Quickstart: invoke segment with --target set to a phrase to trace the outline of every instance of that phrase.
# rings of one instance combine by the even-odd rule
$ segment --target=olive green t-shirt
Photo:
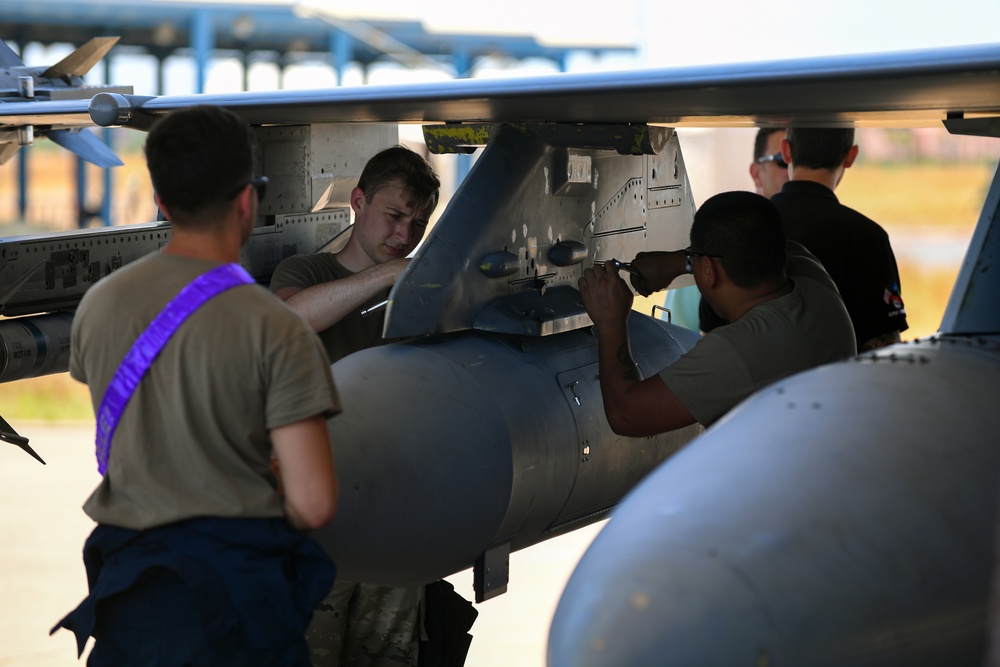
[[[259,285],[241,285],[214,296],[185,320],[154,361],[124,409],[110,447],[107,474],[84,506],[86,513],[99,523],[140,530],[193,517],[256,518],[280,517],[284,513],[269,463],[272,450],[269,430],[321,414],[331,416],[341,408],[323,350],[306,321]],[[108,385],[132,344],[170,300],[188,283],[220,263],[156,252],[125,266],[87,290],[72,324],[70,374],[88,384],[96,414]]]
[[[666,385],[699,423],[708,426],[753,392],[779,379],[813,367],[854,356],[856,352],[853,326],[836,286],[817,259],[798,243],[787,242],[786,274],[795,283],[791,293],[757,305],[736,321],[709,331],[690,351],[658,373]]]
[[[361,315],[361,311],[376,305],[387,299],[390,292],[388,288],[373,296],[368,302],[327,329],[318,332],[331,364],[351,353],[388,342],[382,338],[385,314],[384,309],[365,317]],[[349,277],[355,274],[342,266],[333,254],[324,252],[310,255],[297,255],[284,259],[275,270],[269,287],[273,293],[285,287],[304,288]]]

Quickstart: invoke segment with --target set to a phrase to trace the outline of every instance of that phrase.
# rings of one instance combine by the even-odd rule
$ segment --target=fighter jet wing
[[[943,49],[680,68],[555,75],[509,79],[469,79],[413,84],[158,97],[140,100],[114,95],[99,95],[92,109],[96,124],[130,126],[133,122],[196,103],[218,104],[237,111],[251,124],[281,124],[331,122],[469,123],[478,122],[652,123],[680,127],[783,125],[791,121],[822,125],[888,126],[895,127],[939,126],[946,118],[996,115],[1000,110],[1000,44]]]

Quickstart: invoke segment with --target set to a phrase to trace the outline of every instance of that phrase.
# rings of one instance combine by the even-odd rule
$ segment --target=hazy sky
[[[370,14],[371,5],[378,5],[380,15],[417,18],[434,29],[527,32],[551,42],[608,42],[641,44],[646,66],[663,66],[908,49],[958,44],[1000,42],[1000,0],[767,0],[659,0],[507,0],[494,4],[475,4],[462,0],[441,0],[417,4],[409,0],[381,0],[376,3],[357,3],[359,15]],[[341,7],[351,3],[310,0],[313,5]]]
[[[952,45],[1000,42],[1000,0],[763,0],[759,2],[728,0],[507,0],[497,3],[470,3],[466,0],[433,0],[419,4],[408,0],[381,0],[374,2],[311,0],[307,3],[358,17],[402,18],[420,20],[431,30],[529,33],[546,43],[604,43],[637,45],[640,50],[638,57],[617,56],[596,60],[585,54],[570,60],[571,70],[665,67],[924,48]],[[136,94],[151,94],[152,62],[144,64],[121,63],[111,82],[136,85]],[[331,87],[337,83],[328,67],[286,71],[285,87]],[[216,62],[209,76],[207,92],[226,92],[238,89],[240,77],[237,63]],[[193,92],[193,69],[190,63],[168,61],[168,95]],[[498,64],[480,67],[477,75],[513,75],[547,73],[555,70],[549,63]],[[444,73],[404,73],[392,67],[370,72],[369,83],[448,77]],[[259,90],[278,86],[276,68],[263,65],[251,70],[251,87]],[[28,64],[49,64],[64,55],[57,46],[46,51],[37,48],[25,54]],[[346,73],[344,84],[362,84],[361,71],[354,69]],[[237,0],[252,12],[253,0]]]

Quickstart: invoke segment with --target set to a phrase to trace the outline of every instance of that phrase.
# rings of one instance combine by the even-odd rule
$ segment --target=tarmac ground
[[[0,667],[59,667],[84,664],[85,656],[77,661],[74,636],[64,629],[49,637],[48,630],[86,595],[87,589],[81,557],[82,545],[94,525],[80,507],[99,480],[94,453],[94,429],[91,423],[59,424],[19,424],[15,426],[47,463],[43,465],[12,445],[0,442],[0,544]],[[509,592],[475,606],[480,613],[472,629],[473,639],[466,667],[543,667],[549,625],[563,588],[573,568],[605,522],[600,522],[511,555]],[[466,599],[474,599],[470,569],[447,578]]]

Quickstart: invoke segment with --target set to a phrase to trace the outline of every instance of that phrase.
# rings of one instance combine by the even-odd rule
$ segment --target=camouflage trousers
[[[329,594],[316,608],[306,636],[309,645],[313,667],[414,667],[417,663],[418,645],[421,638],[420,609],[424,591],[424,585],[403,588],[378,586],[337,580]]]

